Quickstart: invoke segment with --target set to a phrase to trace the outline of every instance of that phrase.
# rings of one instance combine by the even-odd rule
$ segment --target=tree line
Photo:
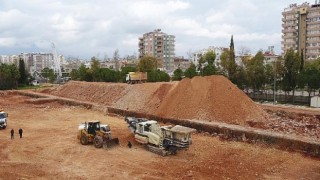
[[[6,64],[0,63],[0,90],[15,89],[19,86],[24,86],[28,84],[28,80],[30,79],[30,75],[26,71],[24,62],[21,58],[19,61],[19,65],[18,67],[14,64]]]
[[[300,54],[292,49],[289,49],[283,57],[278,57],[273,63],[264,63],[264,55],[262,51],[257,52],[254,57],[243,56],[241,65],[238,65],[235,61],[233,38],[231,38],[230,48],[223,51],[220,58],[221,60],[219,66],[215,67],[214,63],[215,57],[215,52],[210,51],[199,57],[199,63],[197,67],[193,64],[184,72],[180,69],[175,70],[173,80],[180,80],[184,77],[191,78],[195,76],[222,75],[226,77],[235,84],[242,90],[247,90],[251,89],[255,92],[263,90],[283,90],[288,95],[292,92],[293,97],[297,89],[306,90],[310,97],[312,92],[319,90],[320,86],[320,59],[305,62],[303,56],[303,52]]]
[[[91,82],[126,82],[126,75],[129,72],[137,72],[135,71],[147,72],[147,82],[166,82],[170,81],[170,76],[165,71],[161,71],[157,69],[157,64],[158,64],[157,60],[153,57],[149,56],[146,56],[141,58],[139,62],[137,67],[122,67],[118,72],[117,68],[113,69],[107,68],[101,68],[100,62],[94,57],[91,58],[91,67],[87,68],[83,63],[78,69],[73,69],[70,74],[71,79],[74,80],[84,81]]]

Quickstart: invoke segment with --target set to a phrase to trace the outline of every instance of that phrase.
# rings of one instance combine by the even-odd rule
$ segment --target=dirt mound
[[[51,94],[64,97],[107,105],[116,108],[143,113],[153,114],[169,118],[173,118],[194,119],[208,121],[217,121],[235,124],[246,125],[248,121],[264,121],[267,117],[267,113],[265,112],[226,78],[222,76],[210,76],[208,77],[194,77],[192,80],[187,78],[179,82],[161,83],[148,83],[132,85],[113,83],[98,83],[80,82],[72,81],[51,91]]]
[[[209,121],[218,121],[227,123],[244,125],[248,121],[264,121],[267,116],[267,114],[257,105],[240,90],[226,78],[222,76],[210,76],[208,77],[195,77],[192,79],[183,79],[166,97],[156,113],[160,116],[187,119],[197,119]]]
[[[126,84],[109,83],[89,82],[69,81],[68,83],[55,89],[50,91],[49,93],[58,96],[84,101],[88,101],[100,104],[108,105],[112,105],[115,102],[121,97],[125,94],[125,90],[127,86]]]

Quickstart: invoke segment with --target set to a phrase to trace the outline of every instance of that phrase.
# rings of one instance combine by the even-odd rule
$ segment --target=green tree
[[[156,70],[156,67],[157,61],[154,57],[150,56],[145,56],[141,58],[138,64],[139,71],[144,72],[150,72]]]
[[[50,83],[53,83],[55,81],[56,77],[53,69],[51,69],[47,67],[45,68],[41,71],[41,73],[44,78],[48,78]]]
[[[14,64],[9,65],[7,64],[1,64],[0,62],[0,90],[12,89],[17,87],[19,78],[20,78],[19,70],[17,68]]]
[[[170,77],[166,72],[158,70],[153,70],[155,71],[149,71],[147,75],[148,76],[147,80],[148,78],[148,82],[166,82],[170,81]]]
[[[216,74],[216,70],[214,66],[215,65],[208,65],[204,67],[203,70],[202,75],[204,76],[208,76]]]
[[[215,52],[211,50],[209,50],[205,55],[205,61],[207,62],[209,66],[213,66],[214,64],[214,63],[216,56]]]
[[[87,81],[87,75],[88,77],[87,73],[87,69],[88,70],[84,64],[81,64],[78,71],[79,75],[79,80],[82,81]]]
[[[88,74],[91,74],[92,76],[92,81],[93,81],[97,82],[102,81],[99,73],[100,71],[100,63],[98,59],[94,57],[92,57],[91,60],[91,66],[89,70],[88,69]]]
[[[286,53],[284,59],[284,74],[282,86],[283,86],[283,90],[287,92],[291,91],[293,92],[293,96],[294,98],[295,91],[297,84],[297,79],[299,72],[301,60],[300,62],[300,56],[298,52],[296,54],[293,49],[289,49]],[[294,103],[294,99],[293,97],[293,101]]]
[[[242,66],[238,66],[237,68],[235,82],[234,82],[237,86],[238,88],[242,89],[242,90],[246,88],[248,84],[248,80],[246,71],[244,67]]]
[[[228,75],[229,79],[233,82],[235,82],[236,79],[235,79],[237,67],[237,65],[235,61],[235,51],[234,46],[233,35],[231,36],[230,49],[229,54],[228,71]]]
[[[180,81],[181,80],[183,75],[183,71],[179,68],[177,69],[173,72],[173,80],[176,81]]]
[[[192,62],[187,70],[186,68],[186,71],[184,73],[185,77],[192,78],[195,76],[197,76],[196,67]]]
[[[265,69],[263,64],[264,58],[264,57],[261,51],[259,51],[247,64],[247,70],[248,84],[254,91],[257,90],[261,89],[261,88],[265,83]]]
[[[305,64],[305,68],[299,73],[298,78],[298,86],[301,88],[307,87],[307,89],[309,97],[311,96],[311,92],[315,91],[315,90],[320,88],[320,69],[317,68],[316,62],[310,62]]]
[[[70,73],[70,76],[72,80],[79,80],[80,79],[79,74],[79,70],[75,69],[72,69]]]
[[[18,84],[25,85],[28,83],[28,75],[25,68],[25,64],[23,59],[21,57],[19,60],[19,71],[20,77],[18,82],[20,83]]]
[[[237,65],[235,61],[235,53],[234,46],[233,35],[231,38],[230,46],[229,50],[224,50],[220,57],[221,61],[221,73],[228,77],[234,84],[236,81]]]

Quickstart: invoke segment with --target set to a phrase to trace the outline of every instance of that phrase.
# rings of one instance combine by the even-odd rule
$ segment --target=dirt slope
[[[197,77],[190,79],[186,78],[180,82],[160,83],[148,83],[131,85],[116,83],[93,83],[72,81],[49,92],[54,95],[80,100],[93,102],[106,105],[117,108],[144,113],[154,114],[166,117],[177,118],[202,120],[207,121],[217,121],[235,124],[246,125],[248,121],[263,121],[267,118],[267,114],[240,90],[227,79],[222,76],[210,76],[208,77]]]
[[[265,120],[267,114],[233,84],[223,76],[210,76],[208,77],[196,77],[192,79],[184,79],[166,97],[157,112],[160,116],[188,119],[198,119],[210,121],[217,121],[235,124],[244,124],[248,121],[258,121]]]

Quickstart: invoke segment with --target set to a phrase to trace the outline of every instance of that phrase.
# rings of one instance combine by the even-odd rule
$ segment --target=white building
[[[220,66],[221,61],[220,57],[224,50],[228,48],[220,47],[209,46],[207,49],[203,49],[193,53],[191,58],[191,62],[195,65],[197,66],[199,63],[200,57],[205,55],[209,50],[210,52],[210,50],[215,52],[216,56],[215,61],[215,66]]]

